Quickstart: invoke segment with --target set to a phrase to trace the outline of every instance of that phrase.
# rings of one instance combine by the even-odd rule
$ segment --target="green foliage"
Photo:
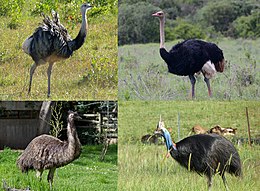
[[[7,23],[8,28],[13,29],[17,29],[21,21],[22,14],[21,14],[23,7],[25,3],[25,0],[0,0],[0,16],[4,16],[9,17],[11,18],[9,22],[10,23]]]
[[[177,19],[176,22],[176,26],[172,28],[166,27],[165,30],[166,40],[186,39],[196,38],[200,39],[204,39],[206,36],[205,32],[204,31],[201,27],[187,22],[187,21],[181,19]]]
[[[250,15],[246,16],[242,16],[238,18],[233,22],[229,32],[233,33],[231,35],[235,37],[250,38],[256,38],[260,37],[260,12],[254,12]]]
[[[58,6],[58,0],[39,0],[41,1],[37,1],[36,0],[35,5],[32,11],[31,12],[32,15],[38,15],[42,13],[50,13],[51,9],[56,10]]]
[[[195,18],[196,21],[201,23],[202,25],[207,27],[210,26],[214,26],[215,31],[219,31],[223,34],[227,34],[226,33],[229,29],[230,24],[237,18],[243,15],[248,15],[253,9],[257,9],[257,5],[251,2],[224,0],[220,0],[222,1],[212,1],[208,2],[205,6],[198,11]]]
[[[159,10],[160,9],[148,3],[144,2],[138,2],[140,3],[132,4],[133,5],[127,4],[121,4],[119,7],[118,21],[119,23],[118,31],[119,39],[119,45],[137,43],[144,43],[157,41],[159,38],[159,23],[157,19],[158,18],[154,18],[150,15],[155,12]]]

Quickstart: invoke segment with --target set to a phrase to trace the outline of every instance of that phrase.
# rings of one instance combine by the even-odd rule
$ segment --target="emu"
[[[20,156],[17,161],[17,165],[22,172],[27,172],[31,169],[36,170],[36,175],[41,181],[43,171],[49,169],[49,171],[47,179],[50,185],[50,189],[52,186],[55,169],[64,166],[70,163],[79,157],[81,153],[81,144],[78,137],[75,125],[74,120],[81,119],[79,115],[75,112],[70,111],[67,119],[68,123],[67,128],[67,133],[68,141],[62,141],[55,137],[48,135],[44,134],[37,137],[32,140],[28,145],[24,151]]]
[[[212,183],[212,177],[214,174],[218,174],[221,176],[226,189],[228,190],[225,176],[225,172],[229,173],[236,176],[242,176],[241,164],[240,157],[237,151],[231,142],[222,136],[215,134],[199,134],[187,137],[180,141],[175,144],[172,140],[169,131],[162,125],[158,125],[156,133],[160,134],[165,138],[166,147],[168,152],[167,157],[170,155],[182,166],[190,170],[198,173],[199,175],[204,174],[208,177],[208,187],[210,191]]]
[[[159,18],[160,22],[160,55],[166,63],[168,67],[168,72],[176,75],[183,76],[189,76],[192,87],[192,98],[196,97],[195,96],[195,87],[196,79],[194,76],[195,73],[202,72],[204,76],[204,80],[206,83],[208,89],[208,93],[211,98],[212,94],[209,80],[214,76],[216,72],[223,72],[224,68],[225,62],[222,50],[215,44],[195,39],[186,40],[173,46],[169,52],[166,51],[164,43],[165,42],[164,31],[165,15],[163,11],[159,11],[151,15]]]
[[[50,88],[51,74],[52,68],[55,62],[68,58],[72,56],[73,52],[77,50],[82,46],[85,41],[88,26],[86,12],[93,7],[89,4],[84,4],[81,6],[82,22],[81,27],[77,36],[73,41],[64,26],[60,22],[58,13],[52,10],[52,15],[53,19],[52,20],[47,16],[43,15],[44,17],[42,25],[37,28],[33,34],[33,35],[26,39],[22,46],[22,48],[26,54],[30,55],[34,61],[34,63],[30,69],[30,79],[29,83],[28,94],[30,94],[33,75],[37,66],[44,64],[48,61],[49,65],[47,72],[48,78],[48,92],[47,96],[50,97]]]

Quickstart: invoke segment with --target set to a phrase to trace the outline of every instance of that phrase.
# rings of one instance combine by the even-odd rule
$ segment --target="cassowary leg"
[[[49,66],[47,71],[48,79],[48,92],[47,96],[50,97],[50,82],[51,78],[50,80],[51,76],[51,73],[53,65],[53,63],[49,63]]]
[[[196,80],[194,76],[195,75],[189,75],[189,77],[192,87],[192,98],[195,98],[195,86]]]
[[[223,173],[222,178],[223,182],[225,187],[227,191],[230,190],[228,188],[226,179],[224,174]]]
[[[43,170],[42,169],[40,170],[36,170],[36,177],[40,179],[41,182]]]
[[[28,94],[30,94],[32,81],[33,75],[35,71],[36,67],[37,69],[37,64],[35,63],[31,66],[30,73],[30,79],[29,83]]]
[[[55,168],[51,168],[49,171],[47,179],[50,185],[50,191],[52,188],[53,179],[56,168],[54,167]]]
[[[204,81],[205,81],[208,89],[208,93],[211,98],[212,94],[210,86],[210,82],[208,78],[204,77]]]
[[[211,170],[210,169],[207,173],[208,183],[207,181],[208,186],[208,190],[210,191],[211,190],[212,182],[212,174],[213,174]]]

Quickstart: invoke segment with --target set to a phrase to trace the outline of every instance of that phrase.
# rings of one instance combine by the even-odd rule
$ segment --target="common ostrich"
[[[173,46],[169,52],[166,51],[164,43],[165,41],[164,33],[165,15],[163,11],[159,11],[151,15],[159,18],[160,22],[160,54],[162,58],[167,64],[168,68],[168,72],[178,75],[183,76],[189,76],[190,81],[192,86],[192,98],[196,97],[195,96],[195,86],[196,80],[194,74],[201,71],[204,76],[204,80],[207,86],[209,96],[213,96],[212,95],[209,79],[213,77],[216,72],[223,72],[224,68],[225,62],[222,50],[215,44],[207,42],[201,40],[193,39],[186,40]]]
[[[226,189],[227,189],[225,174],[226,171],[236,176],[242,176],[241,163],[239,155],[237,151],[230,141],[223,137],[216,134],[199,134],[188,137],[176,143],[172,141],[170,134],[167,129],[163,126],[158,126],[157,131],[164,137],[168,153],[167,156],[171,155],[179,164],[189,170],[197,172],[199,175],[204,174],[208,177],[208,185],[209,191],[212,184],[212,177],[214,174],[218,174],[221,176]]]
[[[53,19],[52,20],[47,16],[43,15],[44,17],[42,25],[37,28],[33,34],[33,35],[26,39],[22,46],[25,53],[30,55],[34,61],[34,63],[31,67],[30,72],[30,78],[29,85],[28,94],[30,94],[33,75],[37,66],[44,64],[48,61],[49,65],[47,72],[48,78],[48,97],[50,97],[50,81],[52,68],[55,62],[61,60],[66,59],[72,56],[73,52],[77,50],[82,46],[84,42],[86,37],[88,24],[87,23],[87,19],[86,12],[93,7],[89,4],[84,4],[81,6],[82,22],[81,27],[79,32],[76,38],[72,40],[70,36],[64,26],[60,23],[59,16],[55,11],[52,11],[52,15]]]
[[[41,135],[33,139],[28,145],[17,161],[18,166],[22,172],[28,172],[28,170],[33,169],[37,171],[36,175],[41,179],[42,174],[44,170],[49,169],[49,171],[47,179],[50,185],[51,189],[52,185],[55,169],[68,164],[79,157],[81,152],[81,144],[78,137],[74,121],[76,119],[81,119],[79,115],[75,112],[69,111],[68,120],[67,118],[68,123],[67,128],[67,133],[68,141],[62,141],[55,137],[48,135]]]

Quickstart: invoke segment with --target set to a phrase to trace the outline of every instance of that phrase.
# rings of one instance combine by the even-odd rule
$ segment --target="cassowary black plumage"
[[[216,72],[223,72],[224,68],[225,62],[222,50],[215,44],[207,42],[201,40],[193,39],[186,40],[172,47],[171,51],[166,51],[164,44],[165,39],[164,36],[164,30],[165,16],[163,10],[153,14],[153,16],[160,18],[160,54],[162,58],[167,64],[169,72],[177,75],[184,76],[189,76],[192,86],[192,97],[195,98],[195,86],[196,80],[194,76],[195,73],[202,72],[204,76],[204,81],[206,82],[209,96],[212,96],[209,79],[213,77]]]
[[[49,65],[47,72],[48,78],[48,98],[50,95],[50,80],[52,68],[54,63],[60,60],[66,59],[70,57],[74,51],[80,48],[83,44],[85,40],[87,32],[87,23],[86,12],[93,7],[89,4],[83,4],[81,7],[82,21],[81,28],[76,38],[73,41],[64,26],[60,23],[59,16],[55,11],[52,11],[52,15],[53,19],[51,20],[48,16],[42,15],[44,16],[43,23],[35,31],[32,36],[26,39],[22,46],[24,52],[31,56],[35,63],[31,66],[30,73],[30,79],[29,83],[28,94],[30,94],[33,75],[38,65],[44,64],[48,61]]]
[[[212,182],[212,176],[215,174],[219,174],[222,178],[224,184],[227,189],[225,174],[227,172],[233,175],[238,176],[242,176],[241,163],[240,158],[238,153],[232,143],[225,138],[216,134],[200,134],[191,136],[184,139],[176,143],[173,142],[169,133],[167,129],[165,128],[163,122],[157,126],[157,131],[155,132],[160,132],[165,139],[167,149],[170,155],[182,166],[201,175],[201,174],[205,174],[208,179],[208,188],[210,189]]]

